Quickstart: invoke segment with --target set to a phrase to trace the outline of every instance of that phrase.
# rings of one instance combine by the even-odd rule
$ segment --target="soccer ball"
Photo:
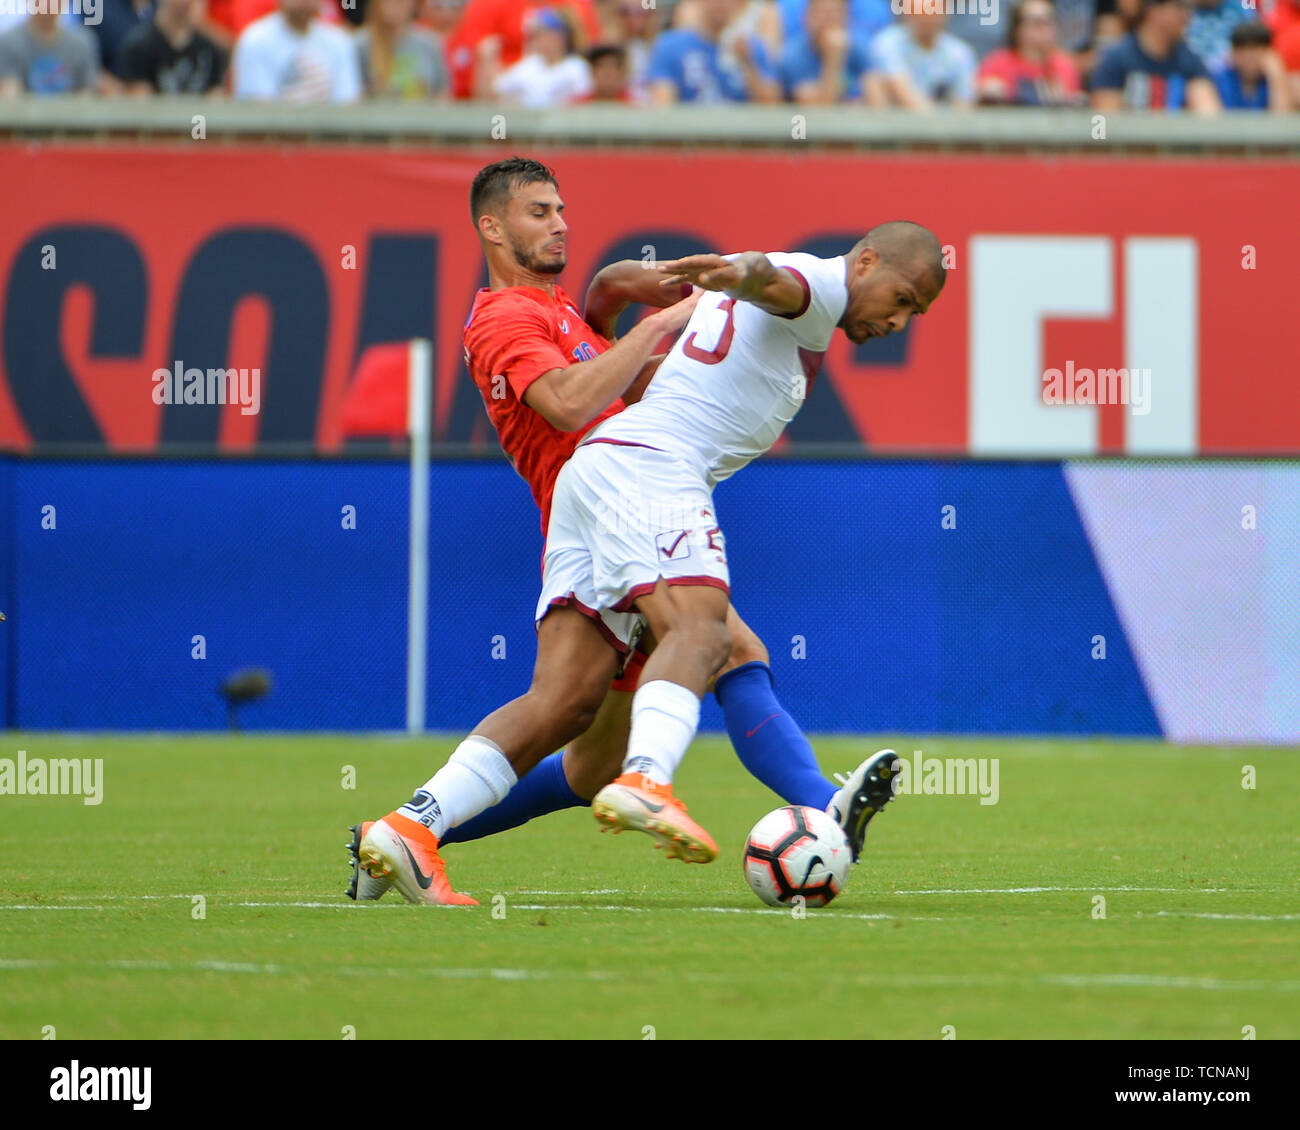
[[[841,827],[825,812],[805,806],[788,806],[770,812],[755,825],[748,838],[743,858],[745,876],[754,893],[765,903],[775,906],[788,905],[798,896],[803,896],[807,907],[821,907],[830,902],[841,890],[852,862],[850,845]]]

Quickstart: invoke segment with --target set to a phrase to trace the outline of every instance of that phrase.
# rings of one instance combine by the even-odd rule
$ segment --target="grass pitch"
[[[104,758],[104,801],[95,808],[74,797],[0,797],[5,868],[0,878],[0,1038],[38,1039],[52,1025],[58,1038],[475,1038],[942,1038],[1189,1038],[1300,1038],[1300,756],[1295,750],[1170,748],[1156,742],[824,739],[815,743],[825,768],[847,769],[882,744],[932,757],[999,757],[1000,802],[983,807],[974,796],[900,796],[872,825],[863,859],[836,904],[800,918],[761,906],[745,885],[738,860],[748,828],[779,801],[745,773],[723,739],[700,738],[679,773],[679,792],[724,849],[711,866],[664,861],[643,836],[601,836],[586,808],[553,815],[499,837],[446,849],[452,879],[484,904],[469,910],[406,907],[394,894],[371,906],[345,900],[347,825],[400,804],[451,752],[453,741],[331,736],[7,736],[0,756]],[[1256,789],[1241,788],[1244,765],[1255,766]]]

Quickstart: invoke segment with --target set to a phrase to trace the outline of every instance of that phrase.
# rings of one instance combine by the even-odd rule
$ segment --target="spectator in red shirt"
[[[234,23],[233,0],[207,0],[204,13],[198,18],[197,25],[198,29],[229,52],[233,48],[237,33]]]
[[[1278,0],[1269,11],[1266,5],[1260,5],[1265,8],[1261,18],[1274,34],[1274,44],[1278,43],[1280,39],[1294,27],[1300,26],[1300,0]]]
[[[1081,98],[1079,74],[1074,60],[1058,46],[1056,14],[1052,0],[1023,0],[1012,7],[1007,47],[992,52],[981,65],[977,79],[978,100],[983,104],[1024,105],[1064,105],[1078,102]]]
[[[1300,0],[1292,3],[1281,3],[1275,11],[1274,38],[1275,50],[1286,73],[1285,77],[1288,84],[1288,103],[1294,107],[1300,107]]]
[[[568,9],[573,18],[570,23],[580,31],[579,49],[585,48],[585,42],[598,40],[600,33],[600,25],[591,0],[468,0],[458,26],[449,39],[447,49],[452,75],[452,93],[455,98],[472,98],[476,87],[475,71],[481,52],[492,56],[502,70],[513,65],[523,56],[526,19],[533,10],[540,7]]]

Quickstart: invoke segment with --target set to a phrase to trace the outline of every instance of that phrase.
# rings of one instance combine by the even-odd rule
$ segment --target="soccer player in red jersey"
[[[489,267],[489,286],[477,293],[464,333],[466,361],[508,458],[533,491],[546,531],[555,479],[585,434],[638,397],[661,359],[653,347],[685,324],[695,304],[689,285],[664,289],[661,274],[631,260],[600,271],[586,293],[585,316],[555,279],[566,264],[566,223],[554,173],[536,161],[513,157],[481,169],[471,190],[471,209]],[[645,655],[629,650],[602,700],[584,680],[609,680],[608,650],[623,651],[623,643],[598,611],[572,592],[551,602],[538,624],[538,658],[529,692],[482,721],[441,773],[452,772],[491,806],[462,822],[423,789],[371,833],[372,821],[354,827],[351,846],[357,871],[350,896],[375,899],[389,888],[388,876],[367,871],[378,853],[401,860],[398,887],[409,900],[445,904],[472,901],[450,889],[437,847],[506,830],[546,812],[584,804],[618,776],[627,748],[636,678]],[[713,683],[736,752],[753,775],[790,803],[825,809],[843,826],[857,858],[869,818],[889,800],[892,750],[878,751],[837,784],[823,776],[809,742],[775,697],[765,645],[731,607],[726,611],[731,654]],[[666,787],[647,781],[634,782],[663,800],[643,826],[671,856],[704,863],[716,854],[716,845]],[[632,302],[659,307],[616,342],[610,340],[617,317]],[[502,769],[501,749],[509,747],[518,780]],[[593,699],[602,703],[594,716],[588,712]]]

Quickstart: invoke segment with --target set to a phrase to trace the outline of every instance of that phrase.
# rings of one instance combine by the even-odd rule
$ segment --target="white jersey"
[[[804,309],[792,316],[772,315],[749,302],[737,301],[715,291],[704,294],[669,355],[663,361],[642,399],[599,425],[585,438],[646,446],[675,455],[704,474],[710,488],[771,448],[802,405],[847,303],[846,258],[823,259],[804,253],[769,253],[772,265],[791,269],[807,288]]]
[[[233,94],[236,99],[253,99],[300,103],[347,103],[357,101],[363,93],[357,52],[350,35],[339,27],[313,19],[303,33],[296,32],[278,10],[250,23],[238,38],[233,55]]]

